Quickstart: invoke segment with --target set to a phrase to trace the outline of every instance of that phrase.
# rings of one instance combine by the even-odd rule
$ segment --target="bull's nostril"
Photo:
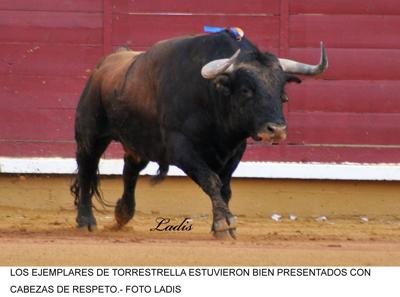
[[[268,131],[272,133],[276,132],[275,131],[275,127],[271,125],[268,125],[267,128]]]
[[[279,137],[285,134],[286,134],[286,125],[277,124],[273,123],[267,123],[266,128],[266,129],[270,135]]]

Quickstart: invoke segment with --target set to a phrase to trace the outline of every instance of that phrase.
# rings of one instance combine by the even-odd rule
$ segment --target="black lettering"
[[[24,268],[25,269],[18,268],[16,269],[11,269],[10,271],[10,275],[13,276],[28,276],[29,274],[29,273],[28,269]]]
[[[154,228],[150,229],[150,231],[164,231],[165,229],[166,228],[161,228],[161,225],[169,224],[170,220],[169,218],[164,218],[160,217],[156,219],[156,223],[158,223],[158,225]]]
[[[158,217],[156,220],[156,227],[150,229],[150,231],[168,231],[166,232],[173,231],[190,231],[192,228],[192,226],[190,218],[186,218],[178,224],[174,225],[175,224],[169,224],[171,221],[171,219],[167,218]]]
[[[168,293],[166,294],[173,293],[179,293],[181,292],[181,288],[180,285],[175,286],[169,285],[163,285],[159,286],[155,285],[154,288],[154,293]]]

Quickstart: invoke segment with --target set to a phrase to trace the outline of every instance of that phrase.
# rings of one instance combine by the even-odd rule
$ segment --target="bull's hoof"
[[[236,228],[232,229],[227,230],[229,231],[229,235],[234,239],[236,240],[237,238],[236,232]]]
[[[213,225],[213,231],[216,232],[221,232],[226,231],[230,228],[229,227],[226,220],[224,219],[220,219],[216,221],[215,221]]]
[[[131,208],[130,208],[125,204],[123,198],[119,199],[115,208],[115,219],[119,227],[123,227],[125,225],[132,219],[134,214],[134,210]]]
[[[91,232],[93,232],[97,230],[97,225],[96,221],[94,217],[86,217],[80,216],[82,217],[77,217],[76,221],[77,223],[77,228],[80,230],[87,230]]]
[[[213,231],[213,237],[216,239],[221,240],[228,239],[230,238],[229,234],[230,235],[228,230],[224,230],[226,231]]]
[[[234,216],[232,216],[227,219],[229,227],[229,229],[236,229],[237,225],[237,218]]]
[[[236,217],[232,216],[233,217],[228,218],[228,222],[229,228],[228,230],[230,235],[233,239],[236,239],[237,237],[236,235],[237,221]]]
[[[237,223],[236,222],[236,218],[232,216],[226,220],[225,219],[221,219],[213,223],[213,234],[215,238],[220,239],[228,238],[229,236],[233,238],[234,239],[236,239],[236,227]]]

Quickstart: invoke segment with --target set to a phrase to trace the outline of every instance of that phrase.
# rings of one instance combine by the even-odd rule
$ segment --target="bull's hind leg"
[[[124,158],[123,180],[124,184],[124,191],[122,197],[118,201],[115,210],[115,218],[119,226],[121,227],[128,223],[130,219],[134,216],[135,208],[135,188],[139,172],[147,166],[148,162],[130,154],[126,154]]]
[[[79,228],[86,228],[90,231],[96,230],[96,220],[93,214],[92,207],[92,197],[94,194],[99,195],[98,188],[99,178],[97,173],[98,169],[98,164],[101,156],[110,142],[110,140],[97,141],[89,150],[85,149],[81,149],[78,147],[76,158],[78,167],[78,171],[77,178],[74,185],[75,189],[76,201],[77,209],[78,211],[76,221]]]

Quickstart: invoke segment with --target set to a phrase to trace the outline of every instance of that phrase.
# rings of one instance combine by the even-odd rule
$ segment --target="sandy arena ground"
[[[237,240],[214,240],[210,233],[210,204],[208,198],[187,178],[169,178],[159,186],[150,187],[147,177],[141,177],[138,187],[136,217],[121,230],[116,230],[112,210],[95,213],[99,226],[95,234],[75,229],[75,214],[68,188],[72,177],[3,176],[0,180],[0,265],[400,265],[400,183],[383,183],[262,180],[235,180],[233,186],[234,195],[231,208],[239,220]],[[184,217],[192,218],[192,230],[188,232],[150,232],[156,226],[155,219],[161,216],[170,218],[172,223],[179,224]],[[102,190],[107,200],[114,203],[121,192],[121,181],[119,177],[102,179]],[[284,218],[278,222],[273,221],[270,216],[275,213],[281,214]],[[327,216],[328,220],[317,222],[316,217]],[[297,218],[294,222],[288,219],[289,214],[295,214]],[[359,216],[368,216],[368,221],[361,221]]]

